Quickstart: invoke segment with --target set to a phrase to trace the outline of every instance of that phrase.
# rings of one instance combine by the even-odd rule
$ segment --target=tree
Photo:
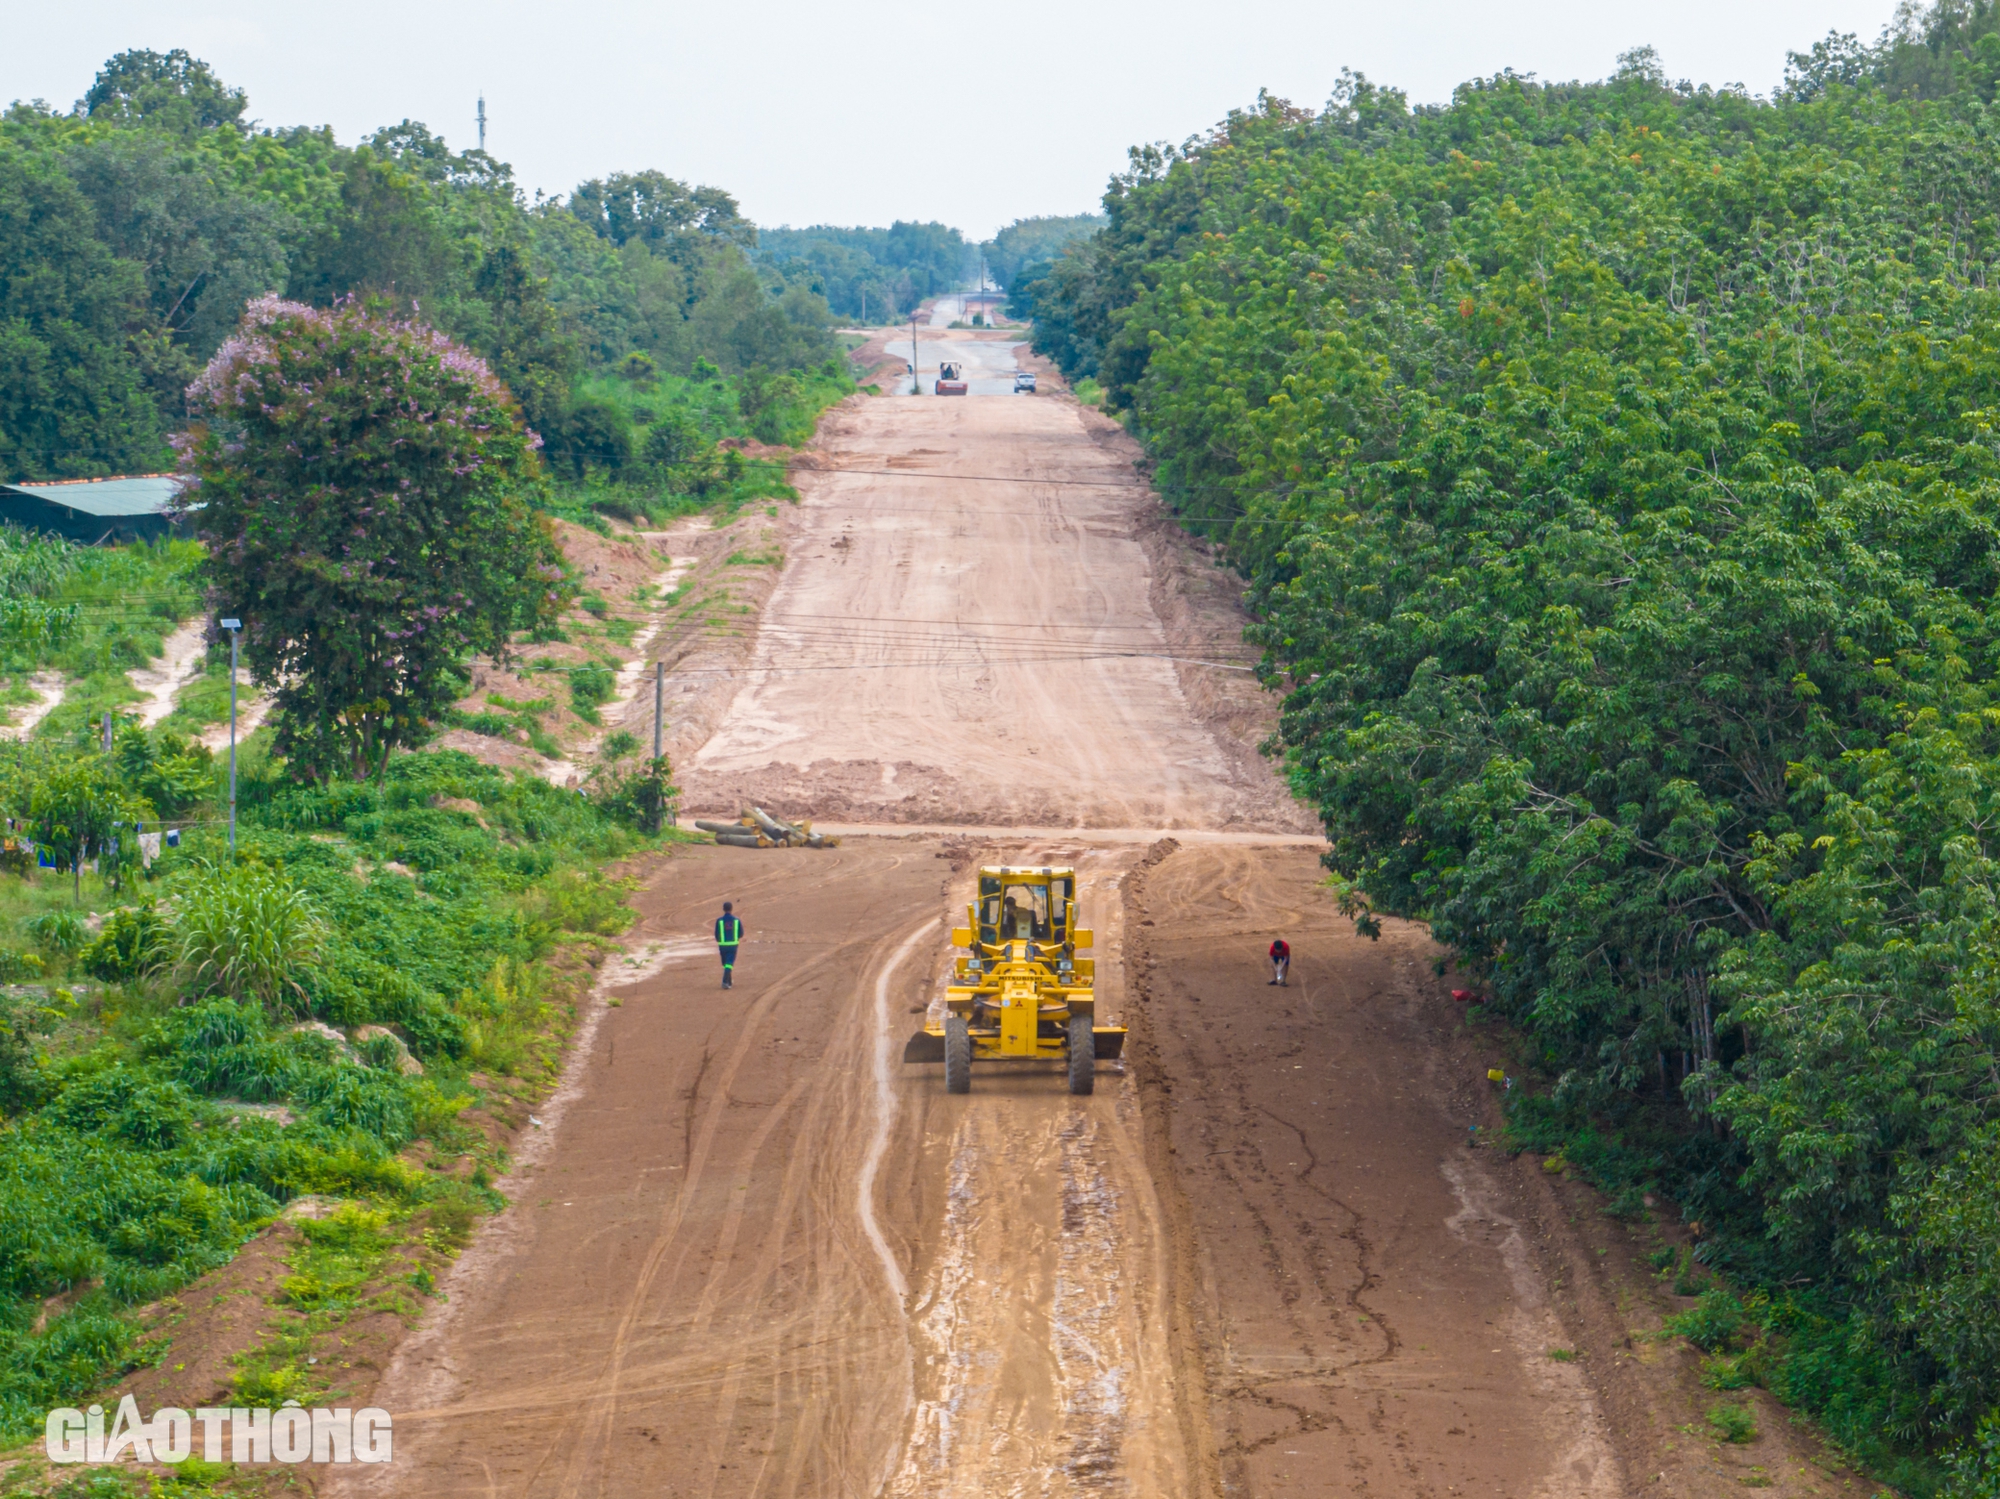
[[[105,64],[82,103],[87,115],[122,123],[143,123],[184,135],[199,130],[238,126],[247,103],[244,90],[226,87],[206,63],[179,48],[163,54],[141,49],[118,53]]]
[[[151,468],[165,456],[164,432],[128,345],[155,325],[147,308],[142,267],[117,257],[98,238],[90,204],[52,160],[0,139],[0,472],[6,478],[76,476]]]
[[[295,227],[287,213],[238,191],[211,158],[145,132],[103,132],[84,137],[63,153],[68,173],[94,207],[99,235],[115,254],[144,268],[149,303],[161,329],[170,332],[195,362],[173,389],[169,418],[179,421],[182,389],[233,328],[250,297],[279,289],[286,282],[285,240]]]
[[[314,231],[296,256],[288,289],[292,295],[323,302],[354,292],[390,294],[407,306],[448,288],[462,273],[462,247],[454,243],[424,180],[364,146],[346,159],[338,210]]]
[[[757,231],[741,214],[734,197],[719,188],[690,186],[654,170],[619,174],[582,183],[570,197],[570,213],[619,246],[637,240],[676,259],[698,251],[689,240],[704,237],[748,247],[756,243]]]
[[[471,297],[460,300],[454,310],[458,335],[482,355],[520,401],[525,419],[546,437],[555,435],[564,423],[580,361],[576,345],[547,296],[547,282],[535,275],[527,250],[512,242],[501,242],[486,252],[474,277]]]
[[[796,285],[774,300],[766,292],[754,271],[738,257],[717,264],[703,289],[704,293],[690,321],[696,347],[717,360],[724,370],[735,375],[759,364],[778,371],[816,367],[843,351],[831,333],[831,318],[825,299]]]
[[[28,812],[37,846],[49,852],[57,869],[73,873],[73,893],[80,902],[80,870],[87,857],[105,850],[121,824],[128,826],[151,817],[151,808],[125,790],[110,759],[99,755],[54,763],[35,776],[28,791]]]
[[[525,502],[542,476],[535,435],[523,426],[511,396],[480,359],[431,328],[346,301],[326,311],[267,297],[251,304],[241,330],[216,356],[189,395],[198,420],[183,443],[190,520],[209,547],[206,576],[219,603],[245,620],[245,653],[255,678],[272,687],[281,716],[277,746],[301,778],[381,776],[394,749],[420,744],[462,687],[459,665],[469,652],[506,653],[513,632],[553,618],[570,596],[550,523]]]
[[[980,247],[992,275],[1001,287],[1012,291],[1017,281],[1036,278],[1074,242],[1097,233],[1108,223],[1104,215],[1094,213],[1069,216],[1050,216],[1019,219],[999,231],[993,240]]]
[[[1642,48],[1603,84],[1544,85],[1512,74],[1469,82],[1434,110],[1349,78],[1317,116],[1266,98],[1178,149],[1140,147],[1105,196],[1109,224],[1032,283],[1039,346],[1102,378],[1170,503],[1243,570],[1294,789],[1322,814],[1332,868],[1375,909],[1423,920],[1522,1034],[1554,1097],[1515,1097],[1515,1139],[1600,1130],[1624,1157],[1600,1184],[1665,1191],[1710,1227],[1703,1258],[1800,1311],[1794,1355],[1771,1348],[1765,1372],[1859,1443],[1970,1433],[2000,1397],[1996,1139],[2000,1139],[2000,456],[2000,317],[1990,97],[2000,85],[2000,9],[1989,0],[1906,5],[1880,50],[1833,38],[1795,64],[1780,98],[1671,85]],[[1830,152],[1858,169],[1829,183]]]

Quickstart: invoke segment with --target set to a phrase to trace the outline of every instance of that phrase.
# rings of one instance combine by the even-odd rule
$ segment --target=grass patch
[[[1747,1444],[1756,1440],[1759,1434],[1754,1414],[1746,1407],[1721,1402],[1706,1412],[1705,1419],[1709,1427],[1719,1440],[1732,1444]]]

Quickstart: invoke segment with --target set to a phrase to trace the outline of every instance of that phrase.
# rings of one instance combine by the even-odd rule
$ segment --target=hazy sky
[[[0,50],[0,99],[41,98],[64,108],[83,95],[102,60],[121,48],[188,48],[249,94],[251,114],[266,124],[331,123],[342,142],[409,116],[463,148],[474,143],[475,97],[487,97],[490,151],[513,164],[525,189],[561,193],[588,176],[648,166],[732,191],[760,224],[941,219],[979,237],[1017,216],[1090,210],[1132,142],[1185,138],[1254,99],[1259,88],[1317,107],[1345,65],[1424,101],[1443,101],[1460,80],[1510,67],[1551,79],[1602,78],[1632,45],[1656,46],[1671,76],[1767,92],[1782,76],[1785,55],[1837,28],[1875,37],[1894,0],[1684,0],[1640,5],[1612,0],[1286,0],[1231,5],[1177,0],[1021,0],[960,11],[910,0],[867,0],[840,6],[796,0],[523,3],[519,0],[346,0],[340,6],[179,0],[9,0]]]

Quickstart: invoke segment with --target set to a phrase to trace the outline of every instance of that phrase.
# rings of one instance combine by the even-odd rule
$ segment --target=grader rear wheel
[[[970,1068],[972,1056],[972,1047],[968,1019],[957,1015],[948,1015],[945,1021],[945,1073],[947,1092],[951,1094],[968,1094],[971,1086]]]
[[[1085,1016],[1072,1016],[1069,1021],[1068,1070],[1069,1092],[1074,1095],[1091,1095],[1094,1089],[1095,1043],[1092,1018]]]

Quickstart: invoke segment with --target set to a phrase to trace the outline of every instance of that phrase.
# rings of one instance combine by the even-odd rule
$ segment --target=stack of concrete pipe
[[[788,823],[772,817],[760,807],[751,806],[744,809],[736,823],[696,820],[695,828],[713,834],[716,844],[749,848],[800,847],[819,849],[837,847],[840,839],[813,832],[809,822]]]

